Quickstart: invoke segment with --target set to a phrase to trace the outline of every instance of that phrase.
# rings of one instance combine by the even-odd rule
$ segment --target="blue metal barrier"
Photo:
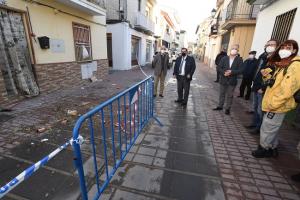
[[[94,171],[94,176],[91,178],[93,183],[96,184],[97,191],[93,198],[95,200],[99,199],[100,196],[108,185],[114,174],[135,142],[138,136],[146,125],[147,125],[150,119],[154,119],[162,126],[161,122],[154,116],[154,105],[153,90],[154,86],[152,77],[148,77],[148,78],[138,83],[96,107],[79,118],[73,130],[73,140],[76,140],[79,136],[79,134],[86,138],[89,138],[90,144],[88,149],[87,147],[83,150],[90,151],[93,157]],[[75,158],[75,163],[80,180],[81,194],[83,200],[88,200],[88,193],[87,188],[91,186],[87,184],[87,178],[83,166],[81,153],[82,147],[74,142],[73,146]],[[99,163],[100,156],[104,158],[104,163]]]
[[[95,177],[95,183],[97,187],[97,192],[93,199],[99,199],[102,192],[105,190],[117,169],[121,164],[127,154],[137,138],[150,119],[154,119],[162,126],[161,122],[154,116],[153,81],[153,77],[148,78],[127,89],[116,96],[101,104],[79,118],[73,130],[73,138],[68,141],[56,149],[51,153],[36,163],[25,170],[20,174],[2,187],[0,187],[0,199],[6,195],[10,191],[22,182],[30,177],[39,169],[48,163],[52,158],[56,156],[70,145],[72,145],[74,150],[75,159],[74,159],[80,180],[81,195],[83,200],[88,200],[86,180],[81,155],[81,146],[83,149],[83,137],[91,139],[84,142],[87,143],[90,141],[90,149],[84,150],[90,150],[93,158]],[[100,157],[104,157],[104,171],[101,169],[97,160]],[[105,177],[101,181],[100,173],[104,172]],[[98,154],[99,148],[103,148],[103,154]],[[108,166],[111,165],[112,169]]]
[[[34,164],[29,167],[21,173],[16,177],[9,182],[7,184],[0,188],[0,199],[3,197],[21,183],[30,177],[38,170],[42,167],[46,165],[49,161],[70,145],[74,145],[75,143],[79,145],[81,145],[83,142],[84,141],[82,137],[80,136],[78,136],[76,140],[71,139],[64,144],[59,147],[52,152],[48,155]]]

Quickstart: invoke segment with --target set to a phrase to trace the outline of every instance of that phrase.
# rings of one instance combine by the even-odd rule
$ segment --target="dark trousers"
[[[217,76],[216,82],[217,81],[219,81],[220,77],[220,71],[219,73],[218,68],[216,68]]]
[[[253,106],[254,114],[252,124],[253,125],[256,127],[256,130],[260,130],[261,125],[263,120],[263,116],[262,105],[263,94],[261,94],[257,92],[253,92]]]
[[[183,100],[183,103],[187,103],[188,101],[189,92],[190,88],[190,81],[184,76],[182,76],[178,75],[177,78],[177,88],[178,96],[178,100]]]
[[[225,103],[226,100],[226,102],[225,109],[230,111],[233,100],[233,97],[234,91],[236,87],[236,86],[225,84],[220,84],[220,90],[219,99],[219,103],[218,107],[223,108],[223,107]]]
[[[244,78],[243,77],[242,82],[240,86],[240,96],[244,97],[244,93],[245,89],[247,89],[247,93],[246,94],[245,99],[250,99],[251,91],[252,79],[250,78]]]

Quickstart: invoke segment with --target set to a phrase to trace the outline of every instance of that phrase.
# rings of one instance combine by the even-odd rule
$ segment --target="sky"
[[[195,33],[197,26],[198,25],[206,18],[210,16],[211,10],[216,7],[216,1],[218,0],[157,0],[158,3],[165,6],[171,7],[177,10],[181,21],[181,29],[186,30],[188,35],[188,40],[194,42],[195,38]]]

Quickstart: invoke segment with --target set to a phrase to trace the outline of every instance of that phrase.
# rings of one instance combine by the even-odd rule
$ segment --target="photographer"
[[[274,157],[278,156],[277,148],[278,144],[278,136],[279,130],[283,122],[285,116],[287,112],[296,108],[297,104],[294,96],[296,92],[300,90],[300,57],[296,57],[299,49],[297,42],[293,40],[287,40],[279,46],[279,47],[270,58],[269,61],[272,64],[276,66],[275,70],[273,74],[267,82],[268,84],[263,100],[262,105],[262,110],[266,112],[263,118],[263,122],[261,126],[260,133],[260,144],[256,150],[252,152],[252,155],[257,158],[270,157],[274,156]],[[268,71],[266,71],[265,77]]]

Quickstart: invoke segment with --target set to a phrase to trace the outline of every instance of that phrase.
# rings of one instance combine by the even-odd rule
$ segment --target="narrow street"
[[[295,130],[284,127],[281,133],[280,157],[276,159],[254,159],[251,155],[251,151],[257,147],[259,137],[250,135],[243,126],[249,122],[251,117],[244,114],[251,105],[235,98],[233,112],[230,117],[221,112],[211,111],[218,101],[218,84],[213,83],[215,75],[214,70],[198,62],[195,78],[192,83],[189,103],[186,110],[173,102],[177,97],[176,84],[169,73],[168,84],[164,98],[157,98],[156,105],[157,115],[164,124],[163,129],[154,123],[140,136],[137,143],[126,157],[126,161],[116,174],[110,186],[101,199],[114,200],[121,199],[126,200],[137,199],[141,200],[148,199],[174,199],[189,200],[214,199],[218,200],[225,199],[300,199],[299,192],[299,186],[291,182],[289,176],[300,171],[297,167],[300,163],[296,158],[296,146],[300,136]]]
[[[250,135],[243,126],[249,122],[251,116],[244,114],[246,110],[250,107],[249,102],[235,98],[233,111],[230,117],[221,112],[211,111],[217,103],[218,95],[218,84],[214,83],[215,71],[199,62],[191,87],[190,97],[187,110],[178,105],[173,101],[177,98],[176,83],[172,77],[172,71],[169,71],[165,97],[156,99],[156,114],[165,126],[161,128],[154,120],[142,133],[121,167],[115,175],[110,185],[103,194],[102,199],[118,200],[149,199],[176,199],[180,200],[223,199],[299,199],[299,186],[291,182],[289,175],[299,172],[299,162],[296,158],[296,146],[300,136],[296,131],[285,125],[282,130],[281,137],[280,155],[278,159],[254,159],[249,153],[257,147],[258,137]],[[119,91],[144,78],[143,74],[137,69],[125,72],[115,72],[109,75],[107,80],[46,95],[20,103],[1,126],[1,132],[0,143],[2,144],[0,162],[1,179],[0,184],[4,184],[31,164],[37,161],[70,138],[76,116],[67,116],[67,109],[76,109],[80,115]],[[45,167],[10,193],[5,199],[77,199],[80,194],[77,174],[73,165],[72,149],[69,148],[56,157]],[[89,168],[90,158],[88,154],[83,157],[85,168]],[[37,133],[36,129],[46,127],[45,132]],[[89,193],[91,197],[96,189],[92,187]],[[146,68],[148,74],[152,73],[152,69]],[[136,77],[135,81],[129,77]],[[68,120],[64,124],[61,120]]]

